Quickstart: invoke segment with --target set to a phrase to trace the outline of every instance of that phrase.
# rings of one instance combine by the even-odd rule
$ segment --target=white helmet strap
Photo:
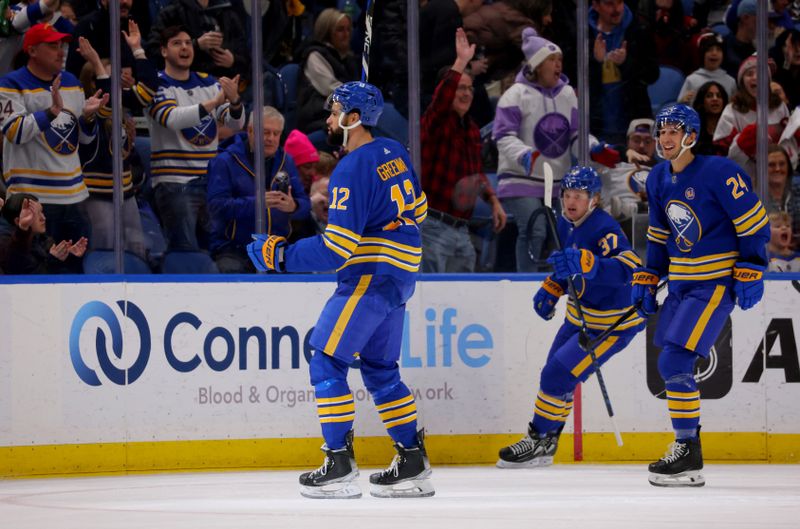
[[[348,136],[348,131],[360,125],[361,125],[361,121],[360,116],[358,121],[353,124],[348,126],[344,125],[343,121],[346,114],[343,110],[339,115],[338,120],[338,124],[343,130],[343,146],[347,146]]]

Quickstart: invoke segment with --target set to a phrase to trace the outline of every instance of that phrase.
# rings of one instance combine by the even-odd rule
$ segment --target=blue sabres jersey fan
[[[604,210],[597,208],[577,226],[562,216],[558,220],[559,235],[564,247],[590,250],[596,257],[598,268],[597,274],[591,280],[587,281],[582,277],[574,282],[580,301],[587,327],[601,332],[617,321],[630,307],[630,282],[634,269],[642,264],[638,255],[633,251],[627,238],[616,221]],[[637,332],[644,327],[645,320],[635,312],[631,317],[617,327],[618,331],[628,330]],[[574,303],[570,298],[567,308],[566,320],[576,326],[581,325]],[[558,283],[562,291],[566,291],[566,281],[548,279]]]
[[[421,243],[418,225],[427,216],[427,201],[418,181],[405,148],[398,142],[385,138],[375,138],[372,142],[365,144],[343,158],[334,170],[329,183],[329,221],[325,232],[318,236],[301,240],[287,248],[285,256],[285,270],[296,272],[337,269],[339,281],[368,274],[389,275],[404,280],[413,280],[420,267],[421,257]]]
[[[769,225],[766,211],[755,193],[750,192],[752,185],[749,176],[733,161],[719,157],[697,156],[681,173],[672,175],[669,162],[662,162],[654,167],[647,181],[647,192],[650,205],[650,224],[648,234],[648,253],[647,266],[657,271],[660,277],[668,273],[671,289],[691,286],[699,281],[728,285],[732,284],[733,267],[738,261],[766,266],[767,260],[765,246],[769,239]]]

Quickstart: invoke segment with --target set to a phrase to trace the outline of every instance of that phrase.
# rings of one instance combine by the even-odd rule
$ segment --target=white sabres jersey
[[[147,111],[148,122],[150,129],[152,149],[151,158],[153,186],[163,183],[186,183],[206,174],[208,162],[217,155],[218,143],[218,121],[235,130],[241,129],[244,124],[244,111],[238,119],[231,117],[228,102],[220,106],[212,113],[204,115],[199,104],[215,97],[222,88],[214,77],[203,73],[192,72],[186,81],[174,80],[163,71],[159,73],[159,85],[157,93]]]
[[[84,94],[77,78],[68,72],[62,72],[60,93],[63,101],[63,109],[51,123],[46,116],[46,110],[53,104],[50,89],[51,81],[43,81],[32,74],[27,67],[23,67],[0,79],[0,119],[4,138],[3,151],[3,175],[9,193],[27,192],[35,195],[43,204],[71,204],[80,202],[88,197],[88,191],[84,183],[78,151],[79,143],[86,144],[94,140],[97,125],[82,123],[79,119],[82,115],[85,102]]]

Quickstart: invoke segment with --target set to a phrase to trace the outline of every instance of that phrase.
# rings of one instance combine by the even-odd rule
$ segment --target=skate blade
[[[546,456],[531,459],[531,460],[523,462],[511,462],[500,459],[496,462],[496,467],[503,469],[517,469],[534,468],[551,466],[553,463],[553,456]]]
[[[705,485],[705,478],[697,471],[688,471],[672,475],[667,475],[651,473],[649,477],[649,483],[654,486],[661,487],[701,487]]]
[[[427,476],[431,473],[427,471],[423,476],[401,482],[391,485],[381,485],[371,484],[370,494],[374,497],[383,498],[410,498],[429,497],[434,496],[435,490],[431,481]]]
[[[300,486],[300,494],[304,497],[314,499],[357,499],[362,497],[362,492],[358,484],[352,483],[341,483],[333,485],[327,485],[323,487],[318,487]]]

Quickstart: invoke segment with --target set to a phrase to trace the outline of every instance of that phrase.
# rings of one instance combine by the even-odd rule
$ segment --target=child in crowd
[[[791,218],[787,212],[781,211],[775,211],[769,214],[769,218],[771,231],[771,236],[768,246],[769,260],[768,271],[775,272],[800,272],[800,252],[796,251],[792,248],[792,231]]]

